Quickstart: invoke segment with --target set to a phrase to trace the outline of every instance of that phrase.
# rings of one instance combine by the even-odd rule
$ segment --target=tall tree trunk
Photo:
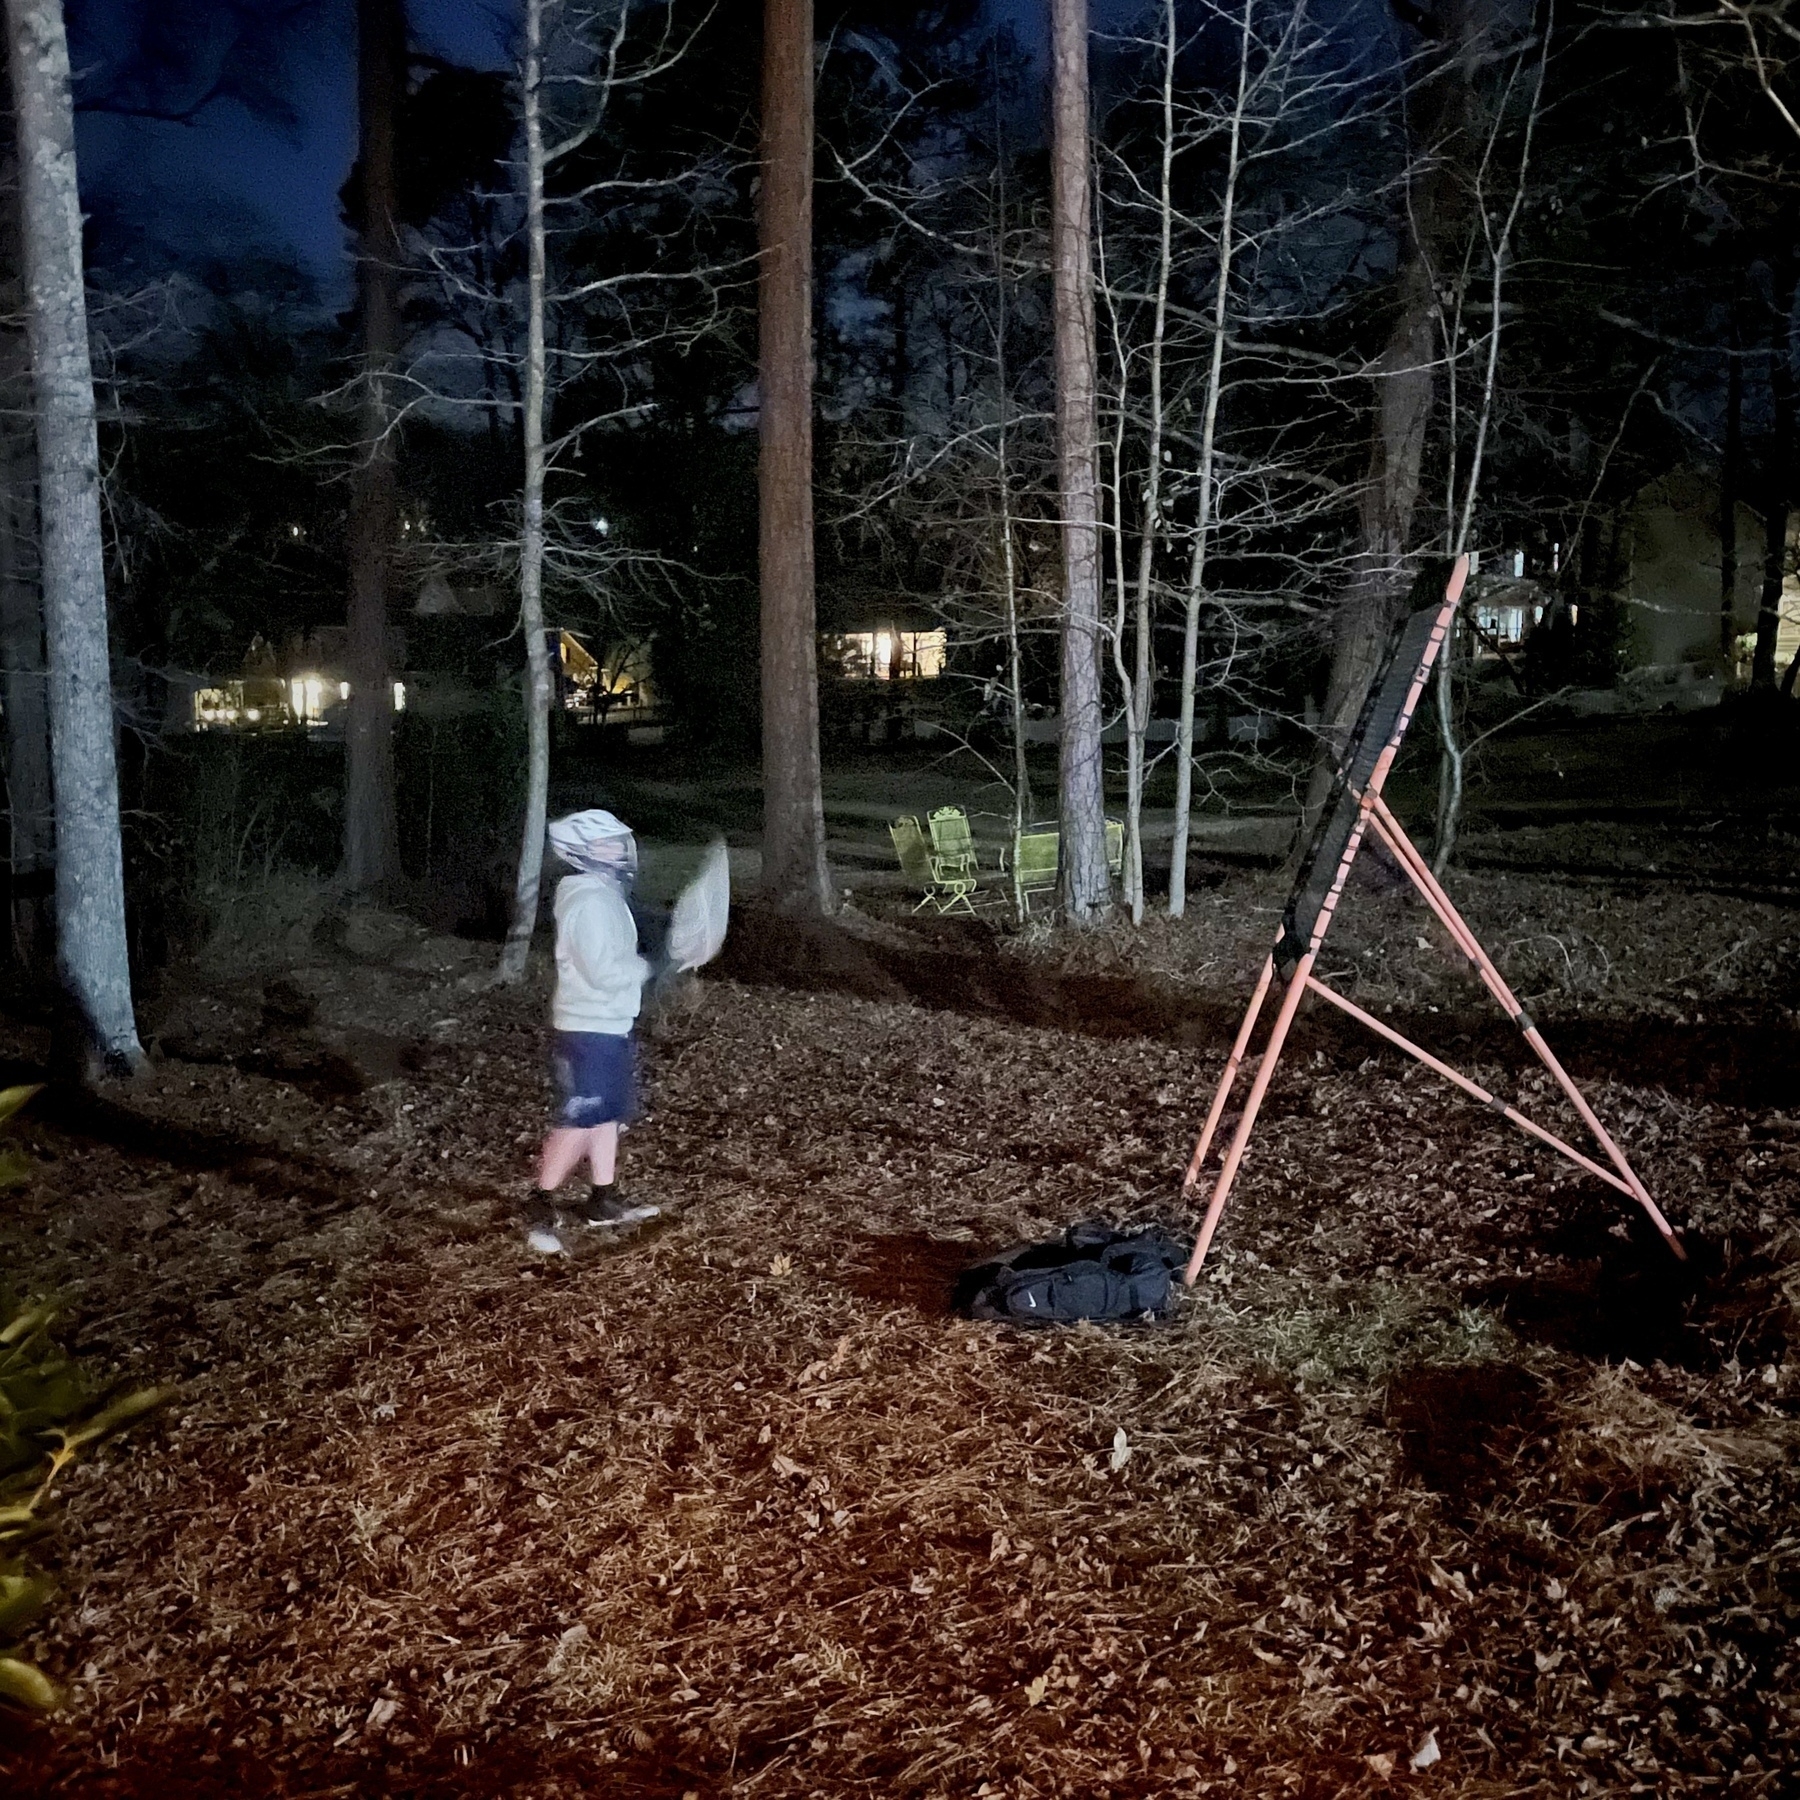
[[[1133,660],[1129,670],[1125,669],[1123,623],[1114,644],[1127,701],[1127,781],[1123,889],[1133,924],[1141,923],[1146,907],[1142,820],[1148,729],[1153,709],[1154,661],[1152,639],[1153,586],[1156,548],[1162,528],[1164,401],[1164,362],[1173,216],[1172,178],[1175,144],[1174,91],[1178,43],[1174,0],[1162,0],[1163,56],[1160,95],[1161,123],[1158,199],[1158,244],[1149,363],[1149,416],[1136,564],[1132,588]],[[1121,358],[1120,419],[1126,412],[1125,359]]]
[[[82,235],[67,43],[60,0],[6,0],[9,60],[19,149],[27,325],[31,347],[39,474],[41,550],[57,844],[56,897],[59,971],[97,1049],[112,1066],[141,1066],[130,985],[99,486],[99,458],[85,300]]]
[[[1787,543],[1792,493],[1795,386],[1789,336],[1793,296],[1791,282],[1785,286],[1770,367],[1773,418],[1764,509],[1765,531],[1762,579],[1752,674],[1753,690],[1773,690],[1776,682],[1776,661],[1781,602],[1786,576]]]
[[[763,63],[760,228],[760,379],[759,538],[764,815],[762,888],[782,910],[817,915],[830,911],[832,894],[826,856],[819,740],[812,472],[812,346],[813,0],[766,0]]]
[[[1411,584],[1404,564],[1410,551],[1424,447],[1436,392],[1437,336],[1436,272],[1457,228],[1474,51],[1482,38],[1479,0],[1458,0],[1438,11],[1444,52],[1422,86],[1416,113],[1420,128],[1411,154],[1424,164],[1409,205],[1410,241],[1400,276],[1396,316],[1386,344],[1372,369],[1376,403],[1359,514],[1359,540],[1346,594],[1334,621],[1331,665],[1322,717],[1322,741],[1309,788],[1301,841],[1329,790],[1338,760],[1384,653],[1390,628]]]
[[[1412,522],[1420,488],[1423,448],[1435,392],[1435,309],[1431,265],[1417,248],[1403,271],[1398,315],[1374,371],[1378,398],[1359,513],[1360,539],[1347,594],[1334,619],[1332,659],[1322,718],[1324,736],[1308,799],[1308,821],[1315,815],[1330,787],[1336,763],[1379,666],[1393,618],[1408,588],[1403,563],[1411,546]]]
[[[1243,0],[1236,93],[1231,118],[1227,164],[1222,194],[1210,355],[1203,399],[1199,457],[1196,471],[1197,509],[1186,588],[1177,734],[1176,793],[1172,834],[1168,915],[1175,918],[1184,917],[1191,814],[1199,626],[1210,540],[1216,518],[1215,461],[1229,295],[1236,245],[1236,202],[1242,159],[1242,136],[1250,84],[1253,0]]]
[[[54,940],[49,899],[56,858],[46,670],[36,550],[37,536],[35,450],[26,420],[29,403],[24,383],[7,380],[6,392],[20,397],[19,411],[0,423],[0,659],[4,659],[5,771],[9,829],[8,859],[12,890],[11,921],[14,953],[27,968],[48,962]]]
[[[528,752],[525,812],[512,916],[499,967],[500,980],[514,983],[524,975],[538,912],[547,818],[552,681],[543,608],[546,370],[546,241],[544,207],[545,155],[541,104],[542,0],[526,0],[526,37],[523,79],[523,105],[526,145],[528,270],[527,349],[523,413],[524,471],[520,576],[520,617],[526,647]]]
[[[1064,586],[1061,674],[1060,815],[1060,896],[1066,916],[1077,924],[1093,923],[1111,903],[1105,839],[1100,664],[1100,554],[1098,504],[1097,354],[1091,235],[1087,0],[1052,0],[1052,254],[1055,382]]]
[[[996,220],[994,240],[995,318],[995,367],[998,410],[996,449],[999,507],[999,528],[1007,658],[1006,673],[1013,770],[1011,836],[1012,897],[1016,917],[1023,924],[1027,917],[1027,900],[1018,865],[1018,848],[1032,802],[1025,726],[1015,523],[1011,506],[1009,305],[1006,239],[1008,219],[1007,154],[996,89]]]
[[[11,881],[11,934],[15,955],[28,969],[48,965],[54,950],[52,891],[55,857],[47,691],[37,553],[36,447],[30,421],[32,404],[30,346],[23,330],[22,250],[19,215],[19,173],[9,117],[0,126],[8,138],[0,171],[0,269],[7,273],[0,295],[0,313],[16,323],[0,329],[0,662],[4,666],[5,774],[9,827],[8,862]]]
[[[351,489],[349,525],[348,653],[351,690],[346,735],[345,876],[355,891],[374,892],[391,885],[400,876],[393,732],[393,678],[388,655],[388,601],[398,517],[396,421],[392,383],[399,342],[398,267],[397,115],[404,82],[406,21],[401,0],[358,0],[358,84],[362,223],[358,278],[362,330],[363,390],[359,461]]]
[[[1719,653],[1725,677],[1729,680],[1736,668],[1736,594],[1739,566],[1737,531],[1737,509],[1740,498],[1742,462],[1742,369],[1736,304],[1732,306],[1727,359],[1727,386],[1724,447],[1722,456],[1717,527],[1720,546],[1719,583]]]

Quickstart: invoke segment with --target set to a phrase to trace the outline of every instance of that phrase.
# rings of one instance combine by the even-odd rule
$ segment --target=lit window
[[[346,702],[350,696],[350,684],[346,681],[340,681],[339,685],[339,699]]]
[[[404,683],[400,681],[393,681],[392,688],[393,708],[395,712],[403,712],[406,707],[406,688]]]
[[[942,628],[928,631],[881,631],[844,634],[834,641],[842,675],[851,680],[930,680],[942,675],[947,661],[947,634]]]
[[[1522,642],[1526,628],[1526,608],[1522,605],[1495,606],[1483,605],[1476,608],[1476,619],[1480,634],[1487,643],[1510,647]]]
[[[323,723],[324,682],[319,676],[306,675],[291,678],[289,682],[290,706],[294,718],[305,726],[314,726]]]
[[[232,682],[197,690],[193,696],[193,719],[196,730],[225,728],[236,724],[242,712],[243,691],[241,682]]]

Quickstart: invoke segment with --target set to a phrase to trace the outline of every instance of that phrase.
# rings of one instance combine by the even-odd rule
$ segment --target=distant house
[[[330,741],[341,738],[349,695],[346,628],[324,627],[290,639],[278,650],[259,635],[253,638],[238,669],[226,674],[176,673],[168,676],[164,728],[168,732],[245,733],[298,732]],[[409,687],[409,677],[392,681],[393,710],[403,712],[417,696]],[[392,632],[389,645],[390,667],[404,667],[405,645],[403,634]]]
[[[822,595],[822,623],[818,655],[823,719],[833,733],[873,743],[928,731],[930,718],[943,710],[943,687],[952,654],[949,634],[942,621],[916,605],[865,594],[845,597]]]
[[[625,639],[595,648],[574,631],[553,628],[549,634],[560,709],[575,725],[623,728],[634,742],[653,742],[661,740],[665,724],[652,675],[649,643],[641,639]]]

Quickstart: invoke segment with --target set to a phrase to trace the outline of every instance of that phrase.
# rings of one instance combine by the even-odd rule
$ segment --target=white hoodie
[[[552,1026],[559,1031],[628,1035],[640,1011],[642,988],[651,973],[649,965],[637,952],[637,926],[618,883],[607,875],[574,874],[561,879],[555,897],[557,979],[552,1008]]]

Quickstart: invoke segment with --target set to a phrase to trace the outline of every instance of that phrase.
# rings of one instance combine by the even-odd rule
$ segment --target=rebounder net
[[[1399,746],[1411,721],[1411,696],[1433,662],[1438,644],[1434,636],[1444,605],[1448,566],[1434,563],[1420,571],[1409,597],[1409,610],[1395,621],[1381,664],[1344,751],[1328,798],[1319,815],[1301,865],[1301,872],[1286,907],[1276,959],[1284,974],[1290,973],[1309,947],[1318,918],[1358,826],[1361,798],[1384,751]]]

